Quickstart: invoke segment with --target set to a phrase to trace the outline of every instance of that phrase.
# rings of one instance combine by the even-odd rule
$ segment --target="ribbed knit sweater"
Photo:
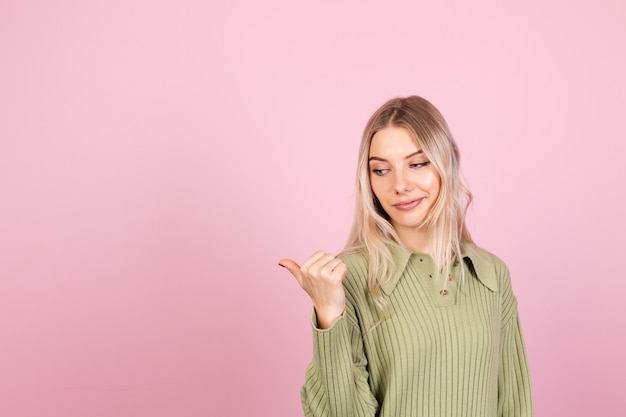
[[[436,278],[434,261],[429,255],[414,253],[395,245],[391,247],[397,271],[382,291],[390,306],[389,316],[379,323],[382,314],[375,306],[367,289],[367,257],[363,252],[340,256],[349,270],[344,282],[346,294],[346,311],[329,329],[318,330],[313,313],[314,343],[314,357],[308,368],[301,396],[306,417],[527,417],[532,416],[532,401],[528,367],[515,298],[511,289],[508,269],[502,261],[493,255],[472,245],[465,245],[462,262],[455,262],[444,293],[442,280]],[[461,280],[461,268],[465,269],[465,279]]]

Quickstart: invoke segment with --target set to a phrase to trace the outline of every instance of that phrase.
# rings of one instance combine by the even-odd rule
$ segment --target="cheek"
[[[375,203],[378,207],[379,214],[384,214],[380,211],[387,213],[385,207],[386,207],[388,202],[388,198],[384,197],[386,196],[384,189],[384,184],[380,181],[374,181],[370,183],[371,185],[371,190],[374,197],[378,202],[377,204]]]
[[[372,192],[376,198],[380,199],[382,192],[383,187],[381,183],[380,178],[376,178],[372,175],[370,175],[370,185]]]
[[[440,179],[438,174],[435,172],[430,172],[425,182],[425,186],[429,189],[430,193],[435,196],[438,195],[441,185]]]

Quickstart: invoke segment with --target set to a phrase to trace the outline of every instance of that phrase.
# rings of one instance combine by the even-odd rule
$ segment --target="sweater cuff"
[[[348,375],[352,365],[351,352],[350,333],[347,319],[342,314],[328,329],[318,329],[315,311],[312,315],[313,335],[313,361],[320,373],[320,375],[324,381],[330,381],[336,378],[337,372],[344,375]]]
[[[315,308],[312,309],[311,318],[311,324],[315,332],[328,332],[332,330],[338,322],[343,321],[345,311],[335,320],[329,328],[325,329],[320,329],[318,323]]]

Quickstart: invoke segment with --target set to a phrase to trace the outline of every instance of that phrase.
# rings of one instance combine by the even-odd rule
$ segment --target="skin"
[[[392,224],[404,246],[415,252],[428,253],[426,230],[421,226],[438,198],[440,187],[440,178],[435,168],[430,162],[408,130],[400,127],[388,127],[377,132],[373,137],[371,142],[369,163],[370,171],[370,181],[373,192],[390,218]]]
[[[287,268],[310,297],[315,309],[318,329],[329,329],[342,314],[345,309],[345,292],[342,284],[347,272],[347,267],[340,259],[331,254],[321,251],[317,251],[300,266],[294,261],[290,259],[281,259],[278,264]]]
[[[415,252],[428,253],[426,233],[422,225],[427,215],[436,201],[440,188],[440,177],[408,130],[400,127],[387,127],[377,132],[371,140],[369,165],[371,186],[373,192],[390,218],[392,225],[405,246]],[[346,266],[338,257],[319,250],[306,260],[301,266],[291,259],[281,259],[278,264],[288,269],[312,300],[316,314],[318,327],[322,329],[330,328],[345,310],[345,293],[342,282],[347,272]]]

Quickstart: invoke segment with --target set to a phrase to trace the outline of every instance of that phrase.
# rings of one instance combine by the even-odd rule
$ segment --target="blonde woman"
[[[278,263],[289,270],[313,301],[314,357],[307,371],[301,396],[305,416],[453,417],[532,416],[532,402],[528,368],[515,297],[512,293],[508,269],[500,259],[475,245],[465,225],[465,213],[472,196],[460,181],[458,148],[442,115],[431,103],[420,97],[413,96],[389,100],[374,113],[366,125],[359,153],[356,205],[354,223],[345,249],[338,257],[320,250],[300,265],[287,258]]]

